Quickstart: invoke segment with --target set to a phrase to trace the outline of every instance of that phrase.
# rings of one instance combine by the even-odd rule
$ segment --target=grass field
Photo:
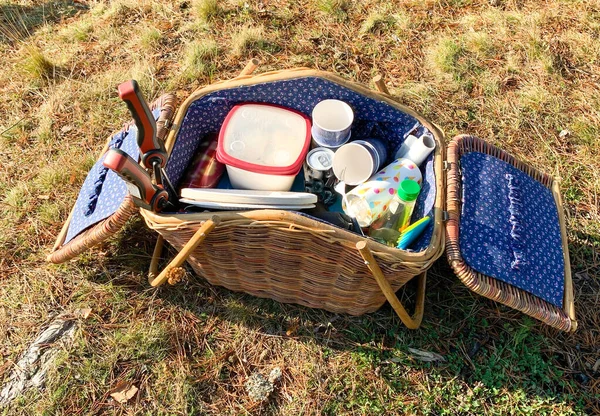
[[[193,0],[161,1],[0,1],[0,292],[0,383],[38,332],[58,314],[90,307],[90,317],[81,321],[73,346],[62,351],[43,391],[31,391],[0,411],[5,415],[146,414],[275,414],[280,415],[479,414],[553,415],[600,414],[600,225],[600,4],[596,1],[465,0],[353,2],[346,0],[241,1]],[[392,95],[439,125],[449,138],[460,132],[475,134],[503,148],[537,168],[562,178],[579,327],[575,334],[562,334],[507,308],[471,293],[457,280],[442,257],[430,273],[424,323],[420,331],[406,331],[388,305],[375,313],[355,318],[259,299],[212,286],[194,276],[174,287],[150,289],[145,279],[155,237],[137,217],[117,238],[62,266],[49,265],[44,261],[76,197],[79,187],[107,137],[128,119],[127,109],[117,97],[116,85],[136,77],[149,99],[172,90],[181,101],[199,86],[235,76],[251,56],[261,59],[260,71],[306,66],[329,71],[368,85],[375,74],[384,72]],[[249,398],[243,385],[253,371],[268,372],[278,366],[284,373],[268,402],[256,403]],[[140,391],[126,404],[115,403],[108,394],[120,381],[134,384]],[[414,357],[409,347],[440,354],[445,360],[425,363]],[[404,297],[415,291],[409,284]]]

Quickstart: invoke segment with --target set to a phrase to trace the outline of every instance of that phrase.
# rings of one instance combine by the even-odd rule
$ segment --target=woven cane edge
[[[48,261],[55,263],[62,263],[73,258],[92,247],[113,235],[121,229],[130,217],[138,211],[129,193],[115,213],[82,233],[65,245],[48,256]]]
[[[480,295],[518,310],[543,322],[557,329],[567,332],[574,332],[577,327],[577,321],[569,315],[568,304],[564,305],[565,309],[556,306],[528,292],[489,276],[480,273],[470,267],[461,256],[459,241],[461,200],[460,195],[460,187],[461,183],[458,163],[460,158],[468,146],[468,151],[477,151],[492,155],[512,165],[552,190],[554,181],[552,176],[545,174],[518,160],[504,151],[474,136],[464,134],[455,137],[448,147],[448,161],[450,166],[447,177],[447,210],[450,215],[446,229],[446,249],[448,260],[459,279],[471,290]],[[570,268],[565,267],[565,294],[568,289],[567,283],[571,278]],[[564,222],[561,221],[561,233],[563,237],[563,251],[569,252],[564,237]],[[562,208],[562,203],[553,192],[559,215]]]
[[[347,313],[351,315],[359,315],[375,311],[387,301],[373,276],[367,269],[358,271],[365,266],[355,245],[344,242],[340,249],[346,254],[355,257],[357,261],[342,265],[338,263],[338,273],[347,276],[356,276],[359,272],[362,278],[382,294],[380,298],[362,297],[339,292],[339,286],[337,294],[328,290],[320,295],[290,289],[289,280],[298,280],[291,269],[283,267],[281,271],[269,272],[268,282],[255,280],[247,271],[238,267],[234,269],[214,270],[212,275],[205,274],[204,267],[221,268],[224,263],[220,261],[211,265],[211,254],[214,250],[210,240],[223,241],[223,236],[217,237],[220,231],[226,233],[237,232],[244,233],[243,228],[269,228],[269,239],[265,238],[263,248],[275,256],[279,253],[288,251],[283,245],[278,245],[271,239],[277,236],[271,232],[281,235],[281,231],[301,233],[305,235],[293,237],[304,239],[313,247],[322,245],[318,240],[331,244],[336,242],[325,229],[315,236],[308,227],[301,227],[297,224],[291,224],[287,221],[258,221],[251,218],[236,218],[231,213],[228,218],[223,218],[218,213],[220,223],[200,246],[191,253],[187,260],[197,274],[205,279],[212,285],[224,287],[232,291],[246,293],[256,297],[267,298],[284,303],[297,304],[308,307],[321,309],[337,313]],[[204,222],[198,221],[181,222],[177,225],[154,224],[147,214],[142,212],[148,226],[154,229],[178,251],[184,247]],[[386,278],[395,291],[428,269],[430,265],[422,262],[403,262],[396,260],[393,264],[378,261],[386,271]],[[310,281],[333,287],[336,279],[329,276],[313,272]],[[305,254],[298,251],[297,255],[305,258],[305,262],[321,264],[318,251],[311,251]]]
[[[227,227],[243,227],[256,226],[275,227],[291,233],[298,232],[306,232],[311,234],[316,238],[335,243],[348,250],[356,251],[355,244],[360,241],[366,241],[370,249],[376,257],[389,264],[401,264],[405,267],[416,267],[417,274],[428,269],[439,256],[423,259],[421,253],[411,253],[396,249],[399,253],[390,254],[379,250],[382,245],[364,238],[359,235],[288,211],[278,210],[235,211],[217,212],[222,223],[216,228]],[[158,232],[169,241],[170,236],[183,230],[197,230],[200,225],[212,217],[216,213],[160,214],[141,209],[140,212],[148,227]],[[444,247],[440,245],[439,250],[441,256]]]

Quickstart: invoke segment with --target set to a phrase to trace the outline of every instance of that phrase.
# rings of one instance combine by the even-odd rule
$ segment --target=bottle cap
[[[398,195],[403,201],[410,202],[416,200],[418,196],[421,189],[420,185],[415,181],[407,179],[400,183],[400,185],[397,190]]]

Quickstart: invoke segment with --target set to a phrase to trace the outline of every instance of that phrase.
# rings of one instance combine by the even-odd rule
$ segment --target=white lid
[[[281,169],[295,171],[300,169],[310,138],[310,123],[308,118],[297,112],[273,105],[259,104],[242,104],[234,107],[227,117],[222,127],[219,138],[219,160],[229,165],[248,170],[254,171],[261,167],[266,167],[268,172]]]

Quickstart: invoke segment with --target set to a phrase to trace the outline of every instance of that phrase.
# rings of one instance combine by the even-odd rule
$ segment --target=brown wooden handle
[[[566,229],[566,224],[562,199],[560,192],[559,182],[554,180],[551,188],[556,200],[558,210],[559,224],[563,246],[563,251],[565,270],[565,277],[563,306],[572,323],[571,332],[573,332],[577,329],[578,325],[576,317],[574,301],[574,291],[572,279],[572,275],[568,245],[568,239]]]
[[[195,249],[207,236],[220,222],[219,216],[213,216],[212,219],[205,221],[198,229],[192,237],[177,255],[162,271],[159,275],[149,283],[154,287],[162,285],[168,278],[169,272],[173,269],[181,266]]]
[[[242,70],[238,76],[243,76],[252,74],[258,66],[260,62],[257,58],[252,58],[246,65]]]
[[[59,249],[65,241],[66,237],[69,227],[71,221],[75,210],[75,204],[74,204],[71,210],[67,219],[63,225],[60,232],[57,237],[52,249],[52,253],[53,253]],[[50,261],[51,256],[50,254],[47,258],[48,261]]]
[[[373,78],[373,81],[378,91],[385,94],[390,95],[390,93],[385,83],[382,75],[378,75]]]
[[[356,247],[365,261],[365,263],[374,276],[384,295],[405,326],[410,329],[416,329],[420,327],[422,321],[424,310],[426,279],[426,271],[420,274],[417,289],[417,296],[415,310],[413,317],[410,316],[396,295],[393,289],[383,274],[365,241],[359,241],[356,245]]]
[[[156,278],[158,270],[158,263],[160,259],[162,252],[164,244],[164,238],[162,235],[158,235],[158,236],[153,253],[149,269],[148,278],[148,282],[150,283]]]

